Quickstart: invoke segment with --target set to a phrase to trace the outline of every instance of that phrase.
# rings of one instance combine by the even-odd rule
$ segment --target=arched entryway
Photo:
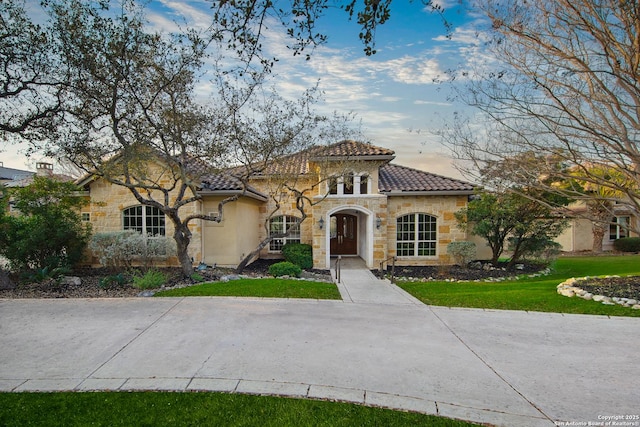
[[[325,265],[329,267],[331,258],[339,255],[346,256],[358,256],[363,259],[368,267],[371,268],[373,261],[373,243],[374,221],[375,216],[373,212],[361,206],[347,205],[332,209],[325,213],[325,220],[329,225],[326,229],[325,239],[327,249]]]

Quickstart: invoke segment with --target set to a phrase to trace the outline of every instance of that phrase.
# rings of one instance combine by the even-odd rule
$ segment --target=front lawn
[[[569,298],[557,294],[556,289],[558,284],[571,277],[614,275],[640,275],[640,255],[624,256],[578,257],[564,257],[557,260],[553,266],[553,273],[547,276],[500,282],[409,282],[397,281],[399,286],[427,304],[441,306],[513,310],[585,314],[640,317],[640,311],[618,306],[608,306],[592,301],[587,301],[577,297]]]
[[[0,393],[0,426],[65,426],[260,426],[403,426],[468,427],[476,424],[421,414],[403,412],[344,403],[274,397],[216,393],[123,392],[65,393]]]
[[[242,279],[225,282],[214,282],[158,292],[154,296],[167,297],[204,296],[227,296],[250,297],[287,298],[332,299],[342,299],[335,284],[331,283],[302,280],[271,278],[257,278],[255,279]]]

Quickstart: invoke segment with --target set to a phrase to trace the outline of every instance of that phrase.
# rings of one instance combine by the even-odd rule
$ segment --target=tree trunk
[[[259,255],[260,251],[266,247],[270,242],[276,238],[285,237],[289,233],[283,233],[285,234],[275,236],[271,236],[267,238],[260,242],[258,246],[251,252],[246,256],[244,258],[236,268],[236,273],[240,275],[249,263],[251,261]]]
[[[603,250],[603,239],[607,229],[604,224],[600,223],[593,222],[592,227],[592,234],[593,238],[592,251],[595,253],[601,253]]]
[[[179,260],[182,271],[183,277],[190,277],[193,273],[193,262],[188,252],[188,248],[191,237],[191,233],[186,225],[182,224],[181,222],[177,223],[174,222],[175,227],[174,238],[176,245],[177,258]]]
[[[609,227],[612,216],[613,204],[607,200],[594,200],[587,203],[591,218],[592,224],[592,234],[593,238],[592,251],[595,253],[599,253],[603,251],[602,245],[603,239]]]

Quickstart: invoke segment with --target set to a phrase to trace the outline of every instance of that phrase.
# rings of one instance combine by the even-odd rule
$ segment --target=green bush
[[[313,263],[312,246],[308,244],[296,243],[288,243],[283,246],[282,251],[284,257],[286,261],[290,262],[297,265],[302,269],[309,269],[313,267]]]
[[[41,177],[35,177],[33,183],[26,187],[13,189],[4,197],[0,198],[0,255],[7,259],[12,270],[17,271],[30,270],[41,276],[45,268],[49,273],[59,268],[70,268],[81,261],[91,233],[90,224],[83,223],[79,211],[85,200],[73,194],[78,190],[73,184],[57,182]],[[19,215],[8,215],[6,205],[10,195],[13,199]]]
[[[285,262],[280,262],[273,264],[269,268],[269,274],[275,277],[283,276],[298,277],[300,276],[302,269],[297,265],[287,261],[283,261]]]
[[[99,286],[104,289],[108,288],[112,286],[122,286],[126,284],[127,280],[122,273],[117,273],[119,274],[110,275],[103,278],[99,280]]]
[[[640,252],[640,237],[629,237],[625,238],[622,238],[615,240],[613,245],[615,250],[622,252]]]
[[[167,282],[167,276],[163,273],[157,270],[151,269],[146,272],[144,276],[140,277],[138,276],[133,278],[133,282],[134,286],[140,289],[150,289],[159,288]]]

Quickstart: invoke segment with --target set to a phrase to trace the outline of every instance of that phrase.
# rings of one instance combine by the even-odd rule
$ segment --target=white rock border
[[[619,305],[635,309],[640,309],[640,304],[637,300],[633,299],[614,297],[610,297],[602,295],[594,295],[580,288],[578,284],[582,281],[585,281],[593,277],[586,276],[588,277],[576,278],[571,278],[561,283],[557,287],[557,293],[570,298],[576,296],[588,300],[592,300],[598,302],[600,302],[605,305]],[[618,278],[622,276],[606,276],[603,278]]]

